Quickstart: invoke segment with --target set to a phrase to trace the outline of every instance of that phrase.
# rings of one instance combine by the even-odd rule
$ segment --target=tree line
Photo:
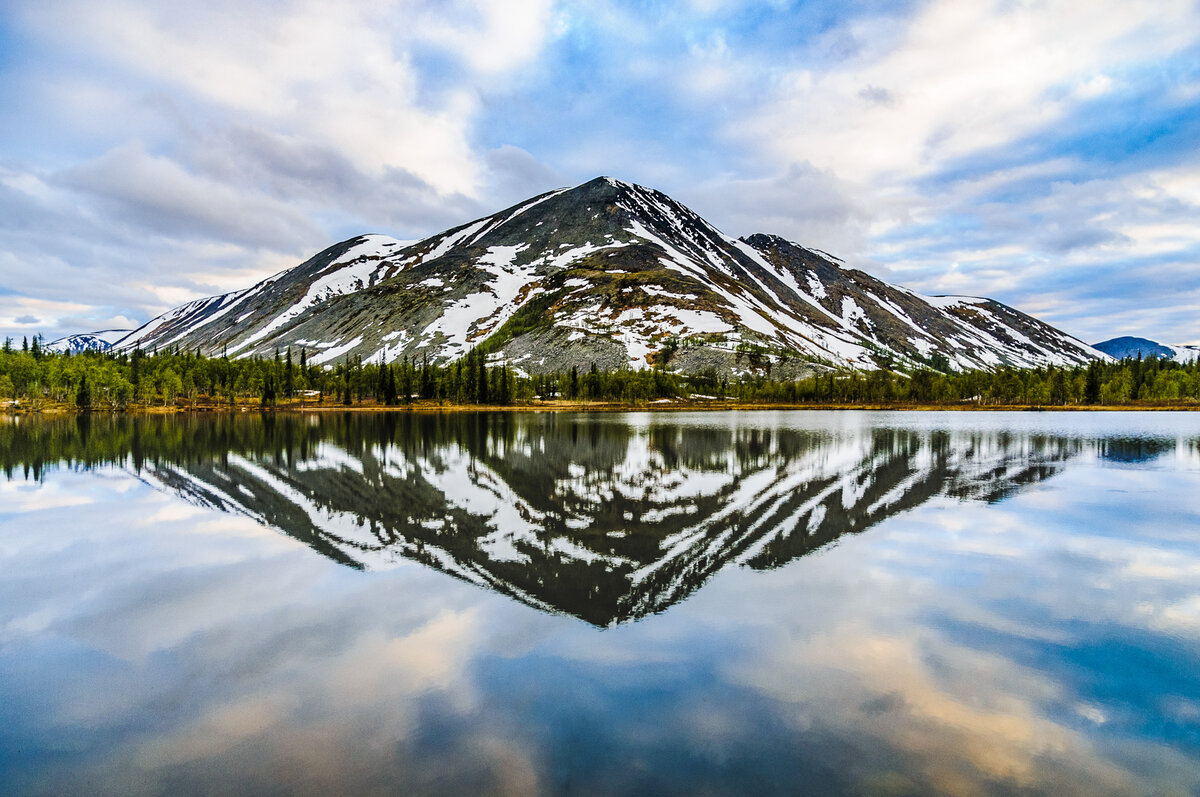
[[[48,352],[37,337],[17,347],[8,339],[0,351],[0,403],[35,409],[55,404],[99,411],[158,406],[285,406],[298,404],[398,406],[415,402],[467,405],[520,405],[536,400],[601,401],[637,404],[664,399],[831,405],[857,404],[1074,406],[1079,405],[1184,404],[1200,402],[1200,366],[1153,358],[1091,363],[1085,366],[963,371],[916,370],[911,372],[832,370],[796,380],[777,380],[764,375],[722,376],[714,370],[688,376],[658,369],[601,371],[593,364],[553,374],[525,376],[492,355],[473,349],[460,359],[444,364],[405,358],[393,363],[365,363],[358,357],[329,366],[311,364],[307,349],[277,351],[273,357],[232,358],[179,349],[67,354]]]

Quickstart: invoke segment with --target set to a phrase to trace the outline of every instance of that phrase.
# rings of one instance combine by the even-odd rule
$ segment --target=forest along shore
[[[280,352],[275,357],[233,359],[186,351],[59,354],[44,351],[35,337],[33,345],[0,348],[0,413],[14,414],[95,411],[169,412],[235,410],[419,409],[424,410],[479,409],[554,410],[788,408],[807,409],[1009,409],[1184,410],[1200,408],[1200,362],[1183,363],[1153,358],[1091,363],[1085,366],[954,372],[925,369],[861,371],[836,369],[819,362],[806,363],[812,374],[798,379],[772,379],[769,366],[736,376],[716,373],[679,374],[659,369],[600,371],[594,365],[565,372],[527,375],[504,362],[493,362],[476,350],[447,365],[406,360],[385,364],[348,360],[327,368],[308,364],[306,353]]]
[[[842,411],[949,412],[1119,412],[1140,411],[1163,412],[1200,412],[1200,403],[1160,403],[1138,402],[1116,405],[1049,405],[987,404],[978,402],[942,403],[806,403],[668,400],[644,402],[598,401],[540,401],[503,405],[462,404],[415,400],[410,403],[392,406],[366,401],[348,405],[332,402],[282,402],[266,405],[259,403],[233,404],[192,404],[181,400],[171,405],[131,405],[117,409],[81,408],[73,404],[44,404],[36,408],[13,403],[0,402],[0,417],[51,416],[90,414],[127,414],[158,415],[256,412],[283,413],[327,413],[334,412],[381,413],[512,412],[574,412],[597,413],[638,411],[661,412],[695,411],[706,412],[737,410]]]

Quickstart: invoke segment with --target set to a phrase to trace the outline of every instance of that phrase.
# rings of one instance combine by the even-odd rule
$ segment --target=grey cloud
[[[1007,299],[1015,306],[1034,312],[1041,318],[1090,344],[1121,335],[1133,335],[1150,338],[1167,344],[1191,342],[1198,338],[1194,308],[1200,304],[1200,290],[1185,290],[1170,295],[1150,296],[1141,294],[1137,284],[1141,280],[1134,278],[1134,288],[1124,293],[1121,284],[1114,284],[1108,292],[1097,291],[1090,295],[1081,295],[1069,289],[1042,291],[1030,285]],[[1120,300],[1121,296],[1132,297],[1129,301]]]
[[[892,105],[894,101],[894,97],[887,89],[878,87],[872,85],[868,85],[858,92],[858,96],[863,99],[872,104],[887,105]]]
[[[490,179],[489,194],[496,196],[504,204],[511,204],[570,182],[564,176],[539,161],[527,151],[515,146],[507,145],[484,153]]]
[[[487,204],[458,193],[443,195],[427,183],[405,169],[391,167],[374,183],[378,189],[372,198],[377,204],[365,206],[361,201],[354,206],[365,220],[378,219],[389,224],[416,231],[418,235],[439,232],[444,228],[457,225],[476,217],[496,210]]]
[[[1118,334],[1135,334],[1166,342],[1184,342],[1200,338],[1194,307],[1200,305],[1200,251],[1189,235],[1199,208],[1156,190],[1152,182],[1141,177],[1109,178],[1086,174],[1080,165],[1066,164],[1075,179],[1064,179],[1057,169],[1055,182],[1040,182],[1021,169],[1009,181],[996,174],[985,177],[986,193],[971,179],[940,184],[941,195],[925,192],[923,214],[928,220],[911,246],[901,249],[897,261],[905,266],[911,288],[936,293],[946,286],[951,264],[956,263],[952,292],[988,295],[1031,313],[1091,343]],[[1158,235],[1177,229],[1176,241],[1138,241],[1142,229]]]
[[[220,182],[261,190],[273,197],[302,206],[314,215],[339,215],[345,217],[344,224],[381,225],[384,231],[406,238],[430,235],[561,185],[569,181],[523,149],[509,145],[486,151],[483,156],[482,183],[477,197],[442,192],[407,169],[389,166],[376,174],[365,173],[332,147],[246,125],[234,125],[218,136],[196,142],[189,163],[200,173]]]
[[[380,226],[403,237],[421,237],[490,211],[476,200],[457,193],[443,193],[405,168],[388,167],[375,174],[365,173],[333,147],[245,125],[233,125],[219,135],[195,143],[194,150],[186,155],[199,173],[246,191],[258,190],[280,201],[304,208],[311,217],[343,217],[346,222]]]
[[[16,323],[21,324],[35,324],[40,323],[40,319],[34,316],[30,315],[25,315],[14,319]]]
[[[850,260],[860,257],[866,248],[865,227],[872,219],[872,214],[854,194],[853,189],[828,172],[820,170],[807,163],[797,163],[773,177],[759,180],[726,180],[707,183],[697,189],[681,191],[679,198],[727,232],[736,235],[747,235],[758,232],[777,234],[806,246],[813,246]]]
[[[315,144],[293,137],[269,132],[242,124],[234,124],[218,136],[197,143],[192,159],[201,171],[223,181],[257,185],[274,196],[285,195],[311,197],[347,194],[362,189],[363,177],[346,157],[330,147]]]
[[[1103,245],[1117,243],[1130,243],[1131,239],[1127,236],[1110,230],[1093,228],[1059,230],[1053,229],[1037,237],[1042,248],[1054,253],[1063,254],[1076,250],[1088,249]]]
[[[181,128],[174,160],[151,155],[134,146],[114,150],[94,161],[51,175],[7,169],[4,176],[40,180],[47,190],[30,194],[0,182],[0,260],[5,288],[20,296],[85,304],[92,309],[48,322],[44,333],[55,336],[94,329],[119,316],[141,322],[175,305],[177,297],[209,295],[242,287],[252,281],[245,274],[268,263],[272,269],[291,266],[339,238],[375,231],[407,238],[433,234],[562,184],[564,180],[519,147],[502,147],[485,153],[480,199],[441,192],[406,170],[395,168],[368,176],[331,148],[241,125],[203,138]]]
[[[58,319],[58,327],[72,332],[85,331],[97,331],[107,328],[117,329],[126,328],[132,328],[127,322],[120,317],[99,318],[74,315],[66,315]],[[98,320],[104,322],[98,324]]]
[[[88,310],[76,309],[62,319],[39,313],[41,329],[48,337],[100,328],[116,317],[142,321],[167,309],[172,302],[163,301],[163,296],[205,295],[235,288],[211,277],[225,270],[260,268],[264,262],[299,262],[304,246],[278,252],[225,243],[218,239],[170,238],[132,222],[89,194],[50,183],[43,182],[44,191],[26,193],[0,183],[0,272],[7,296],[84,305]],[[9,171],[9,175],[31,180],[37,176],[31,171]],[[10,329],[0,334],[13,334],[18,330]]]
[[[126,146],[110,151],[96,160],[59,172],[55,179],[57,184],[88,195],[100,201],[121,222],[143,228],[151,235],[193,239],[214,239],[253,247],[294,248],[301,242],[310,246],[322,240],[323,234],[308,218],[293,207],[255,192],[234,189],[224,184],[194,175],[172,160],[148,155],[138,146]]]

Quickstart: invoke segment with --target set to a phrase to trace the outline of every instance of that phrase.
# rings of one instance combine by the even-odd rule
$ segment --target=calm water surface
[[[582,415],[514,414],[255,416],[0,420],[0,787],[2,794],[310,793],[315,794],[1200,794],[1200,414],[737,413]]]

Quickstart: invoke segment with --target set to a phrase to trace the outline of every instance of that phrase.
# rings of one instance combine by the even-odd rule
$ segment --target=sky
[[[1200,342],[1200,3],[1190,0],[930,0],[926,2],[693,0],[689,2],[302,0],[174,2],[166,0],[0,0],[0,336],[60,335],[107,328],[133,327],[182,302],[247,286],[346,238],[369,232],[419,239],[552,189],[607,175],[663,190],[731,235],[771,232],[837,255],[851,265],[926,294],[989,295],[1090,342],[1131,334],[1169,343]]]

